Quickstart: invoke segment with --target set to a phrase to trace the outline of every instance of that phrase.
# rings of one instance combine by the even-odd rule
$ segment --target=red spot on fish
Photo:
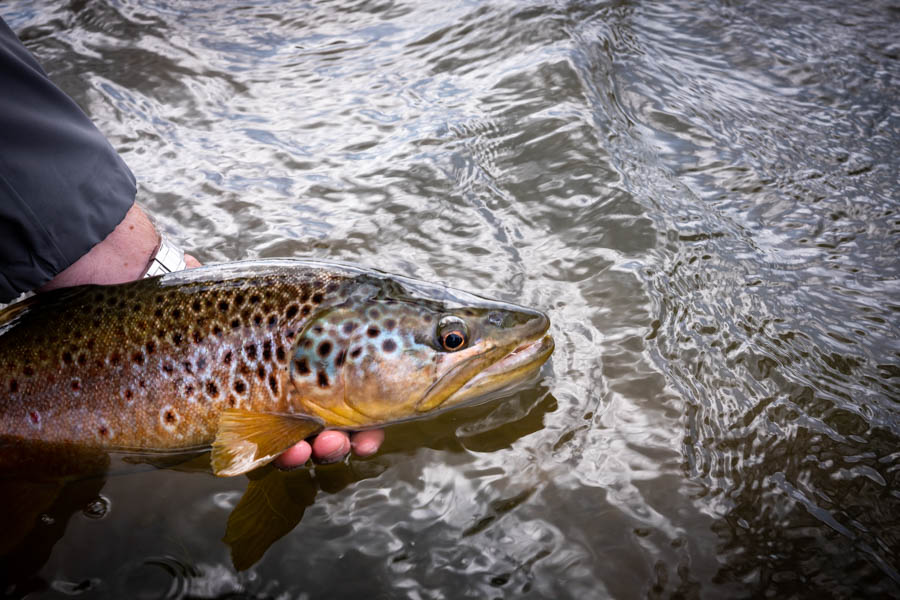
[[[36,411],[30,411],[29,414],[29,418],[32,424],[35,425],[39,425],[40,423],[40,414]]]
[[[127,399],[125,400],[129,400],[133,397],[133,393],[131,389],[126,389],[124,392],[124,397]]]
[[[99,431],[98,429],[99,433],[102,437],[106,437],[109,433],[109,429],[105,426],[100,426]]]
[[[75,379],[71,381],[71,389],[74,391],[79,391],[81,388],[81,382],[77,379]]]

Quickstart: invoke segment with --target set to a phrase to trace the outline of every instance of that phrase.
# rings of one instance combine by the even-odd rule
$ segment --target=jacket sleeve
[[[7,302],[22,293],[40,286],[73,263],[106,237],[122,220],[134,201],[136,191],[134,176],[106,139],[74,101],[52,83],[38,63],[4,22],[0,19],[0,302]]]

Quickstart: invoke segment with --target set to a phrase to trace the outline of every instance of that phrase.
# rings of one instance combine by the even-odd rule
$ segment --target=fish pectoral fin
[[[217,435],[212,445],[211,464],[214,473],[218,476],[233,476],[245,473],[270,462],[292,445],[320,431],[323,427],[322,422],[312,417],[254,412],[242,410],[229,409],[222,412],[219,418]]]

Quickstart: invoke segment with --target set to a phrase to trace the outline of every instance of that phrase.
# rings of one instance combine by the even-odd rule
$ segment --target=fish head
[[[487,300],[464,292],[440,288],[423,291],[400,287],[401,293],[381,293],[365,298],[354,298],[314,316],[297,336],[290,367],[293,402],[301,411],[322,418],[328,426],[360,429],[410,419],[489,395],[532,376],[553,351],[553,340],[547,333],[550,321],[544,313],[515,305]]]

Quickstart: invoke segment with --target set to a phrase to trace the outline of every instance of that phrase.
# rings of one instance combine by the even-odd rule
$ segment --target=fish
[[[554,351],[548,316],[539,310],[488,299],[461,290],[345,263],[297,259],[274,259],[212,265],[116,285],[84,285],[36,295],[0,311],[0,437],[6,444],[29,441],[113,451],[162,453],[211,448],[210,465],[217,476],[236,476],[264,466],[292,445],[327,428],[365,430],[417,418],[493,396],[534,375]]]

